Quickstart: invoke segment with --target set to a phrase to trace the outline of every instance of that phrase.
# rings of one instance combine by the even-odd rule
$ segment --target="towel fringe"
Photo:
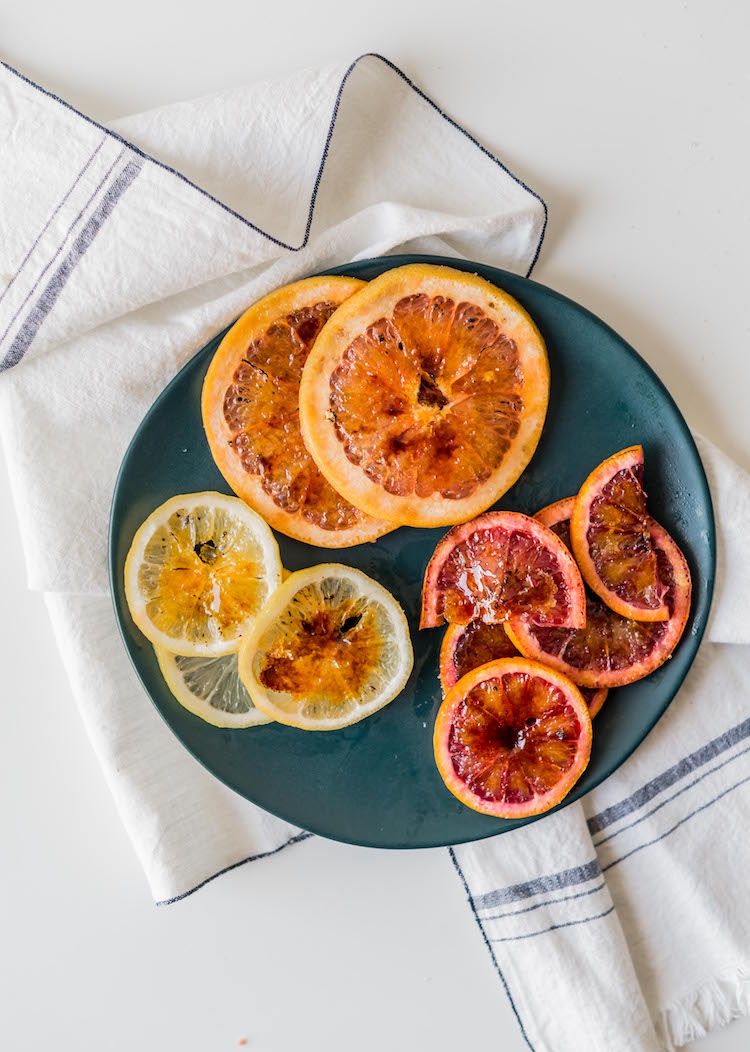
[[[734,1019],[750,1014],[750,962],[739,966],[734,972],[721,975],[710,980],[686,996],[667,1006],[659,1015],[654,1024],[667,1052],[675,1052],[679,1047],[706,1036],[710,1032],[726,1025]]]

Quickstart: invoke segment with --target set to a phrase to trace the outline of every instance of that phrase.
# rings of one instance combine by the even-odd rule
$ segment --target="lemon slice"
[[[178,655],[157,646],[155,652],[164,678],[170,690],[181,705],[196,716],[217,727],[239,729],[263,725],[273,721],[255,706],[246,688],[239,678],[237,654],[233,653],[216,658]]]
[[[258,708],[280,723],[307,730],[335,730],[354,724],[387,705],[401,692],[413,668],[413,654],[407,620],[399,604],[385,588],[358,570],[340,564],[324,564],[293,573],[269,599],[239,651],[239,675]]]
[[[152,643],[179,655],[215,657],[235,651],[264,603],[280,583],[282,571],[278,546],[268,525],[241,500],[218,493],[204,492],[175,496],[156,509],[136,532],[125,565],[125,595],[135,624]]]

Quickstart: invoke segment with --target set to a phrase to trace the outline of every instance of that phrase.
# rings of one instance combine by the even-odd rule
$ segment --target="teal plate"
[[[177,738],[211,773],[247,799],[300,827],[339,840],[373,847],[420,848],[468,842],[511,830],[525,821],[495,819],[475,813],[459,803],[444,786],[433,761],[432,728],[440,700],[438,656],[442,630],[418,632],[421,583],[428,560],[444,530],[400,529],[371,544],[340,550],[317,549],[278,534],[283,564],[290,570],[337,560],[360,568],[394,593],[410,619],[416,667],[403,693],[386,708],[348,730],[313,734],[272,724],[249,730],[214,729],[178,705],[162,678],[152,648],[133,623],[124,598],[123,565],[135,531],[152,510],[174,494],[205,490],[229,491],[211,457],[201,424],[200,397],[204,374],[224,333],[220,333],[195,355],[163,391],[142,422],[124,458],[114,492],[110,530],[110,576],[116,614],[126,648],[144,688]],[[715,539],[712,506],[703,467],[686,423],[661,381],[635,351],[597,317],[575,303],[538,283],[485,265],[433,257],[405,256],[361,261],[330,271],[368,279],[405,262],[436,262],[478,273],[516,297],[534,318],[547,344],[552,374],[551,400],[542,438],[530,466],[497,506],[533,513],[546,504],[575,493],[589,472],[608,455],[638,442],[644,445],[649,508],[685,551],[693,578],[692,610],[687,629],[671,660],[647,679],[613,692],[596,719],[590,766],[561,807],[580,798],[620,766],[641,743],[676,694],[696,654],[708,618],[715,573]]]

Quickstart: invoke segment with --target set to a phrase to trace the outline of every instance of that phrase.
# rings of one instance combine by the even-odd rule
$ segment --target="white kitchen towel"
[[[367,55],[346,68],[311,72],[122,120],[105,130],[9,68],[0,66],[0,366],[0,428],[27,561],[29,586],[43,591],[82,717],[157,902],[173,901],[231,865],[277,850],[302,834],[244,801],[209,776],[174,739],[139,686],[119,639],[108,592],[107,527],[115,475],[133,432],[160,390],[195,351],[257,298],[280,284],[336,264],[397,249],[470,256],[528,273],[541,244],[546,216],[544,204],[385,59]]]
[[[30,586],[43,591],[84,722],[157,901],[173,901],[234,864],[273,852],[308,835],[266,815],[213,780],[172,738],[138,684],[119,641],[107,592],[106,527],[115,474],[128,440],[156,394],[193,352],[258,296],[281,283],[334,264],[398,249],[467,256],[528,273],[539,251],[547,212],[537,196],[440,111],[386,60],[367,55],[345,70],[331,69],[172,107],[100,127],[7,67],[0,67],[0,139],[7,162],[0,172],[0,401],[0,427],[27,559]],[[743,473],[706,442],[702,446],[718,511],[723,557],[732,552],[733,575],[721,581],[709,639],[668,715],[626,765],[587,799],[526,829],[452,853],[478,920],[530,1046],[538,1052],[649,1050],[680,1043],[748,1006],[747,920],[736,897],[750,860],[740,832],[749,801],[743,777],[749,712],[741,676],[750,652],[749,568],[736,538],[750,501],[750,484]]]
[[[698,442],[710,482],[716,517],[719,560],[714,602],[706,638],[682,688],[653,732],[619,770],[577,803],[530,826],[478,844],[453,848],[451,853],[496,968],[513,1003],[529,1047],[538,1052],[636,1052],[677,1047],[750,1010],[750,909],[746,897],[750,859],[747,831],[750,814],[750,701],[746,684],[750,667],[750,560],[747,555],[747,517],[750,512],[750,477],[705,439]]]

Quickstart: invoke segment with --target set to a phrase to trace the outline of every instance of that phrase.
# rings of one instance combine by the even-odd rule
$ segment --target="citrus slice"
[[[682,635],[689,615],[691,592],[690,573],[682,553],[666,531],[652,520],[647,520],[649,535],[654,546],[659,578],[666,586],[665,600],[670,614],[669,621],[636,621],[613,611],[587,588],[586,595],[586,627],[578,630],[538,628],[512,619],[505,628],[519,651],[527,657],[537,659],[564,673],[581,688],[621,686],[643,678],[662,665],[671,655]],[[575,498],[567,498],[544,509],[536,516],[558,535],[566,545],[570,545],[570,518],[575,505]]]
[[[466,625],[449,625],[444,635],[440,652],[440,679],[444,696],[465,674],[484,664],[504,658],[521,656],[521,652],[512,641],[507,631],[508,624],[492,624],[476,621]],[[608,688],[594,689],[579,686],[592,718],[599,712],[608,694]],[[544,657],[539,655],[539,660],[544,662]],[[548,630],[564,632],[568,630]],[[529,657],[538,655],[525,654]]]
[[[536,662],[521,658],[506,658],[483,665],[461,678],[446,695],[438,713],[433,737],[436,763],[447,788],[465,805],[477,811],[502,818],[525,818],[542,813],[559,804],[578,780],[589,762],[592,738],[591,718],[585,702],[575,685],[563,675]]]
[[[667,586],[660,576],[655,544],[649,527],[653,521],[646,511],[646,495],[643,489],[643,448],[634,446],[613,455],[597,467],[587,478],[577,496],[570,526],[571,546],[584,580],[606,605],[623,616],[641,621],[667,621],[671,614],[666,599]]]
[[[237,654],[233,653],[214,658],[176,655],[156,645],[155,651],[163,676],[170,690],[180,704],[190,712],[216,727],[242,729],[266,724],[272,722],[266,714],[257,709],[239,677]]]
[[[135,624],[153,644],[185,656],[215,657],[237,650],[242,637],[265,602],[280,583],[282,570],[278,546],[268,525],[242,501],[213,491],[175,496],[153,511],[135,534],[125,565],[125,595]]]
[[[492,624],[474,620],[467,625],[449,624],[443,638],[440,651],[439,668],[441,687],[444,695],[467,673],[484,664],[507,657],[518,657],[519,652],[508,636],[502,623]]]
[[[300,390],[300,420],[304,441],[324,475],[352,504],[379,518],[414,526],[437,526],[466,521],[494,503],[518,478],[535,452],[546,414],[549,391],[549,368],[544,342],[532,319],[513,298],[480,277],[442,266],[412,264],[385,272],[347,300],[324,327],[305,365]]]
[[[519,512],[486,512],[471,522],[454,527],[440,541],[427,567],[423,588],[421,628],[435,627],[445,621],[462,624],[477,620],[498,624],[511,616],[534,624],[579,627],[585,624],[585,595],[580,574],[571,553],[554,533],[536,520]]]
[[[394,528],[389,524],[375,521],[343,499],[322,476],[303,444],[299,426],[299,384],[303,366],[320,330],[342,301],[365,284],[357,279],[342,277],[320,277],[302,280],[275,291],[250,307],[224,337],[209,367],[203,386],[202,411],[204,428],[214,460],[231,488],[276,530],[310,544],[325,547],[345,547],[373,539]]]
[[[387,705],[403,690],[414,663],[407,619],[397,601],[384,587],[356,569],[338,564],[324,564],[293,573],[269,600],[242,646],[239,657],[239,675],[258,708],[280,723],[308,730],[335,730],[354,724]]]

